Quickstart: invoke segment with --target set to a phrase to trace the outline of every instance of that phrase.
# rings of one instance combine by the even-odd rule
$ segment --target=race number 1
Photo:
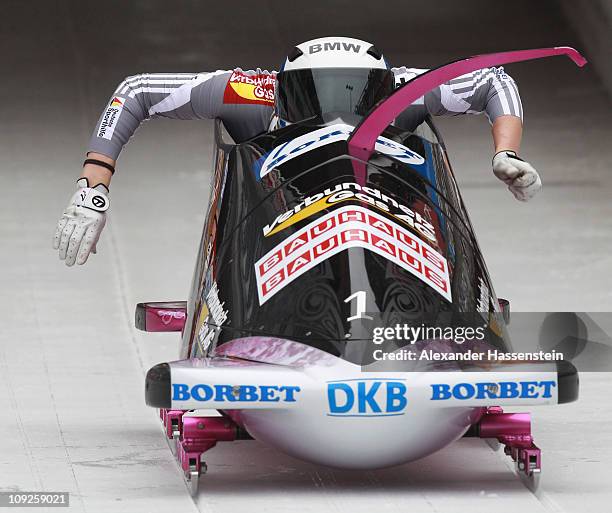
[[[347,318],[347,323],[359,319],[367,319],[372,320],[372,317],[365,314],[366,308],[366,291],[358,291],[353,294],[345,299],[344,302],[348,303],[354,299],[356,299],[356,310],[355,315],[351,316]]]

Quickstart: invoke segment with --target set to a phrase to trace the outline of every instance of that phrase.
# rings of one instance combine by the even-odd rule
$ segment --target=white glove
[[[53,242],[53,249],[59,249],[59,259],[64,260],[67,266],[72,266],[75,262],[80,265],[84,264],[91,252],[95,253],[98,240],[106,222],[106,211],[109,207],[108,190],[102,183],[90,188],[86,178],[82,178],[77,181],[79,188],[73,196],[58,223]]]
[[[541,189],[542,183],[539,175],[535,169],[527,162],[523,161],[514,151],[504,150],[495,154],[492,162],[494,175],[506,184],[508,188],[519,201],[528,201]]]

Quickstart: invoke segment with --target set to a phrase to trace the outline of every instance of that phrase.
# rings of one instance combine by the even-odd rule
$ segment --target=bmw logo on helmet
[[[388,66],[381,52],[371,43],[357,39],[342,37],[325,37],[307,41],[296,46],[287,57],[281,71],[316,68],[355,68],[388,69]]]
[[[307,41],[296,46],[289,53],[277,76],[275,109],[271,129],[312,118],[322,124],[333,118],[351,119],[357,116],[364,116],[376,103],[390,94],[394,86],[394,77],[382,53],[371,43],[357,39],[344,37],[325,37]]]

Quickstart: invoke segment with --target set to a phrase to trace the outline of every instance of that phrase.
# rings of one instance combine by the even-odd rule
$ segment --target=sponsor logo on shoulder
[[[505,71],[503,67],[496,67],[498,68],[494,68],[496,77],[500,80],[505,81],[511,80],[510,78]]]
[[[114,96],[104,113],[97,135],[100,138],[111,139],[124,106],[125,99],[119,96]]]
[[[275,75],[266,73],[256,74],[249,74],[239,71],[233,71],[225,88],[223,102],[225,104],[255,104],[273,106],[275,93]]]
[[[332,381],[327,383],[328,416],[366,417],[379,416],[395,416],[404,414],[407,403],[406,393],[407,389],[404,380],[380,378],[380,379]]]
[[[347,141],[355,127],[345,124],[336,124],[319,129],[298,137],[278,147],[268,155],[261,166],[259,173],[260,178],[266,175],[274,168],[292,159],[319,147],[341,141]],[[379,136],[375,145],[375,150],[404,163],[414,165],[421,165],[426,162],[422,156],[399,143],[385,137]]]

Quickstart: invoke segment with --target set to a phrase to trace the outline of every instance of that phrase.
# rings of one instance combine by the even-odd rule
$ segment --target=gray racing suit
[[[233,70],[223,70],[193,74],[141,74],[128,77],[119,85],[99,119],[87,150],[116,159],[124,146],[143,121],[157,117],[180,119],[221,119],[234,141],[241,142],[267,130],[274,110],[275,72],[260,69],[244,71],[238,68]],[[482,69],[454,79],[432,90],[409,107],[396,121],[396,125],[409,129],[416,127],[428,115],[449,115],[485,113],[491,123],[500,115],[512,115],[522,118],[522,105],[515,82],[501,67]],[[393,69],[397,86],[426,71],[422,69],[400,67]]]

